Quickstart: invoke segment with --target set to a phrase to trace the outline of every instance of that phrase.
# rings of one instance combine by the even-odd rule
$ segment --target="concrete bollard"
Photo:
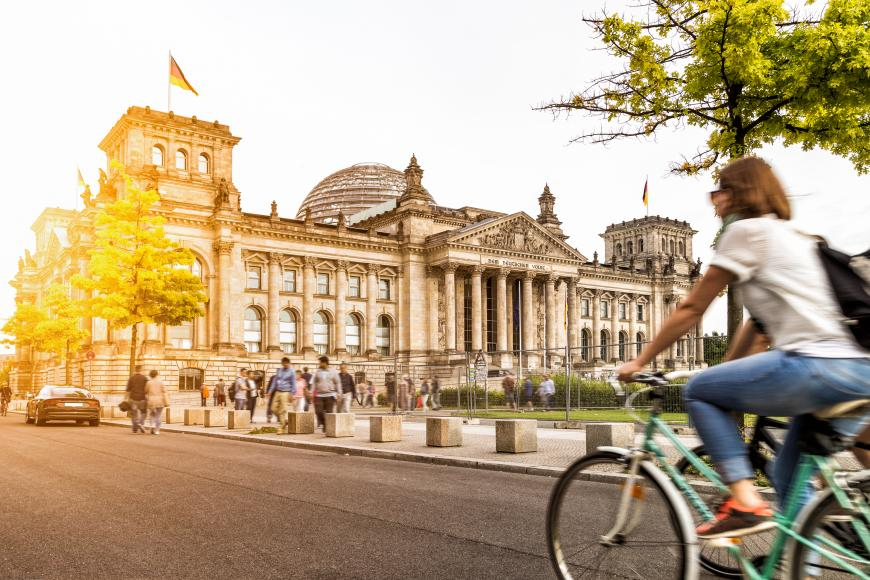
[[[203,422],[204,427],[227,427],[227,409],[211,407],[210,408],[204,409]]]
[[[443,447],[462,446],[462,419],[458,417],[430,417],[426,419],[426,438],[427,446]]]
[[[353,437],[355,434],[355,425],[354,414],[350,413],[327,413],[325,416],[325,433],[327,437]]]
[[[227,429],[241,429],[250,427],[250,412],[247,410],[229,410],[227,413]]]
[[[192,408],[184,408],[184,425],[188,426],[195,425],[202,425],[204,420],[204,409],[201,407],[196,407]]]
[[[607,446],[625,448],[629,448],[634,445],[635,427],[633,423],[588,423],[586,426],[586,443],[587,453],[593,452],[600,447]]]
[[[370,416],[370,441],[375,442],[390,442],[401,441],[402,437],[402,416],[398,415],[385,415],[381,416]]]
[[[184,424],[184,413],[185,409],[182,407],[170,407],[164,407],[164,423],[169,424]]]
[[[313,434],[315,431],[315,414],[303,412],[288,412],[287,428],[286,432],[289,434]]]
[[[508,419],[506,420],[496,420],[496,451],[503,453],[516,453],[537,452],[537,420],[515,419]]]

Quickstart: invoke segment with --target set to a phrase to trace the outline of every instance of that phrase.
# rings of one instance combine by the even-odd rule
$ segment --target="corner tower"
[[[187,117],[152,110],[148,107],[130,107],[98,145],[107,155],[107,166],[113,160],[121,161],[140,187],[158,190],[162,199],[180,204],[212,208],[216,206],[240,211],[239,193],[232,181],[232,150],[241,139],[232,135],[228,126],[219,123],[199,120],[195,116]]]
[[[672,264],[677,272],[685,274],[689,272],[693,258],[692,245],[693,237],[696,232],[687,222],[658,216],[649,216],[642,218],[609,225],[601,236],[605,242],[605,262],[623,266],[633,262],[639,267],[644,267],[647,259],[660,259],[665,263]]]

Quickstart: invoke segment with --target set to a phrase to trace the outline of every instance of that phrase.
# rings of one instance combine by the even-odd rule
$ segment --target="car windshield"
[[[57,398],[61,397],[66,398],[92,398],[89,392],[85,390],[73,387],[45,386],[40,392],[38,396],[40,398]]]

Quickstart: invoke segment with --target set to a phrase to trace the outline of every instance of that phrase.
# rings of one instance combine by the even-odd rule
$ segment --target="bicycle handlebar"
[[[667,373],[655,372],[657,373],[635,373],[632,378],[631,382],[649,385],[654,387],[668,385],[673,381],[679,379],[692,377],[701,372],[700,368],[699,370],[683,371],[674,371]],[[617,395],[624,395],[625,391],[622,386],[622,382],[615,377],[611,377],[608,382],[614,390]]]

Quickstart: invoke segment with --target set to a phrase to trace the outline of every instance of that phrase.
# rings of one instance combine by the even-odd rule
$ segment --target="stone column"
[[[376,341],[377,309],[378,281],[378,275],[379,266],[375,264],[369,264],[367,271],[366,304],[366,354],[370,356],[377,356]],[[398,326],[398,321],[402,319],[397,317],[397,323],[394,332],[394,338],[395,344],[390,346],[396,351],[399,351],[399,338],[400,334]],[[401,299],[400,288],[395,288],[396,296],[397,305]]]
[[[440,337],[440,330],[439,325],[440,321],[439,304],[439,273],[437,269],[431,266],[426,266],[427,278],[427,291],[429,350],[434,353],[441,352],[439,341]],[[446,335],[445,337],[445,347],[446,345]]]
[[[619,360],[619,328],[618,307],[619,303],[618,299],[618,295],[614,294],[613,298],[611,301],[611,331],[610,329],[612,347],[611,352],[611,360]]]
[[[508,269],[500,269],[497,274],[496,283],[496,306],[495,310],[496,322],[496,348],[502,358],[503,366],[509,356],[507,353],[508,345],[508,328],[507,324],[509,318],[507,304],[507,281]]]
[[[555,276],[551,275],[545,278],[544,290],[546,325],[545,339],[546,343],[546,355],[548,364],[552,357],[556,355],[556,333],[557,329],[556,304]]]
[[[579,356],[579,351],[577,350],[579,346],[578,336],[579,322],[577,303],[577,280],[574,276],[567,279],[567,308],[568,346],[572,356]]]
[[[221,240],[214,243],[214,247],[219,256],[218,277],[219,275],[219,294],[217,320],[218,336],[218,340],[219,344],[227,346],[231,344],[230,325],[230,312],[231,298],[232,258],[233,242]]]
[[[591,346],[593,349],[592,356],[592,360],[596,363],[600,364],[602,361],[601,357],[600,314],[600,302],[601,290],[595,290],[593,295],[592,304],[592,331]]]
[[[526,272],[522,285],[522,349],[528,351],[536,349],[537,345],[536,336],[536,326],[534,316],[533,291],[533,284],[535,276],[534,272]],[[528,355],[535,358],[532,360],[537,360],[537,355]]]
[[[302,354],[310,357],[314,357],[313,336],[314,300],[315,282],[315,259],[310,256],[305,256],[303,263],[303,295]]]
[[[512,353],[515,349],[513,331],[514,293],[513,289],[515,281],[511,280],[506,283],[506,297],[507,311],[505,315],[507,339],[507,350]]]
[[[637,330],[636,326],[637,318],[637,294],[630,294],[629,309],[629,338],[628,342],[630,346],[627,355],[627,360],[635,360],[638,346],[636,343],[636,338]]]
[[[456,287],[455,291],[456,301],[456,308],[455,312],[456,320],[456,343],[458,352],[465,352],[466,348],[465,339],[465,286],[467,280],[462,272],[460,276],[456,280]]]
[[[672,314],[675,308],[676,302],[676,297],[673,295],[669,295],[665,297],[666,309],[666,315],[662,322],[664,323]],[[668,357],[670,360],[672,366],[676,358],[676,346],[673,342],[668,348]]]
[[[696,343],[696,350],[695,359],[697,363],[701,363],[705,362],[705,341],[703,331],[703,319],[698,321],[695,329]]]
[[[456,314],[456,287],[455,274],[456,264],[447,263],[442,268],[444,275],[445,303],[445,340],[447,352],[456,352],[457,335]]]
[[[348,263],[343,260],[337,261],[336,280],[335,321],[335,355],[340,356],[346,354],[346,330],[345,319],[347,315],[346,298],[348,281],[347,276]]]
[[[472,345],[472,351],[476,353],[483,348],[482,339],[482,278],[483,268],[479,266],[472,268],[471,279],[470,278],[471,287],[472,309],[472,337],[471,341]]]
[[[280,342],[279,323],[280,292],[281,282],[281,255],[276,253],[270,253],[269,258],[268,285],[268,298],[267,321],[266,319],[268,345],[267,352],[281,352]]]

